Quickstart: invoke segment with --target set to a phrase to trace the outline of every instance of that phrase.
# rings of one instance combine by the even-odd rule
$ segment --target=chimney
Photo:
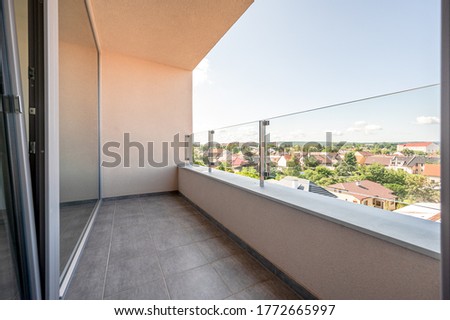
[[[356,181],[356,184],[359,188],[361,185],[360,181]]]

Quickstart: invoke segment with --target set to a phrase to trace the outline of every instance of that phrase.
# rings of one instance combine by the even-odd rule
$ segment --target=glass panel
[[[195,165],[206,166],[208,165],[208,133],[207,131],[201,131],[203,132],[194,133],[193,136],[193,164]]]
[[[440,221],[440,159],[439,148],[440,116],[439,112],[440,98],[440,86],[433,86],[395,94],[327,107],[271,119],[267,131],[270,135],[268,154],[270,158],[271,176],[266,182],[330,197],[336,198],[341,200],[434,221]]]
[[[253,123],[244,124],[215,130],[214,140],[218,145],[213,149],[215,168],[219,170],[230,172],[245,176],[252,178],[259,179],[259,122],[251,122]]]
[[[194,164],[207,166],[210,162],[215,169],[238,174],[252,178],[259,179],[259,122],[252,122],[246,124],[238,125],[214,130],[211,154],[208,153],[208,132],[200,132],[194,134]],[[212,158],[208,158],[209,154]]]
[[[61,202],[60,231],[60,265],[62,271],[69,261],[99,197],[98,112],[98,55],[84,0],[62,1],[59,6],[59,28],[60,44],[59,48],[60,86],[60,195]]]

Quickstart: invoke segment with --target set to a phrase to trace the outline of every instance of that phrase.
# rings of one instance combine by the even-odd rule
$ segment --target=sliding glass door
[[[28,155],[28,145],[26,139],[25,121],[23,105],[23,99],[14,11],[13,0],[3,0],[0,4],[0,49],[1,53],[0,62],[0,199],[0,299],[37,299],[41,298],[37,249]]]
[[[99,199],[99,172],[98,83],[98,53],[86,5],[84,0],[59,1],[59,117],[60,129],[59,133],[60,177],[60,267],[63,284],[65,278],[69,277],[75,261],[82,245],[82,239],[87,232],[89,222]]]

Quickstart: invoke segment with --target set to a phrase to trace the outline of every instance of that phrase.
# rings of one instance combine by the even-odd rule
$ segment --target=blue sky
[[[194,72],[194,132],[267,118],[314,108],[431,84],[439,82],[440,54],[440,0],[255,0],[255,2],[214,48]],[[439,131],[439,88],[429,88],[338,108],[272,121],[271,131],[280,139],[298,136],[298,140],[319,139],[328,130],[345,140],[374,141],[437,140]],[[228,130],[229,135],[254,135],[253,129],[236,128]]]

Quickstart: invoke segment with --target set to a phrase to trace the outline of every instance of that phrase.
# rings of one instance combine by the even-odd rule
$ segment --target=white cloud
[[[353,126],[348,128],[347,131],[350,132],[363,132],[366,134],[370,134],[374,132],[374,131],[378,131],[382,130],[382,127],[380,125],[372,124],[368,124],[367,122],[363,121],[356,121]]]
[[[357,127],[363,127],[367,125],[367,122],[365,121],[358,121],[354,123],[354,126]]]
[[[331,132],[333,136],[342,136],[345,134],[341,131],[337,130],[326,130],[326,132]]]
[[[284,132],[274,132],[270,133],[270,141],[282,142],[283,141],[298,141],[304,139],[306,135],[303,131],[299,130],[292,130],[294,131]]]
[[[382,127],[378,125],[373,125],[374,124],[370,125],[366,125],[364,128],[364,130],[366,134],[370,134],[371,132],[376,131],[382,130]]]
[[[210,64],[209,60],[206,58],[204,58],[193,71],[193,85],[196,86],[210,81],[208,79],[208,75],[210,68]]]
[[[416,118],[416,124],[423,125],[429,125],[438,124],[440,123],[440,119],[438,117],[432,116],[420,116]]]

